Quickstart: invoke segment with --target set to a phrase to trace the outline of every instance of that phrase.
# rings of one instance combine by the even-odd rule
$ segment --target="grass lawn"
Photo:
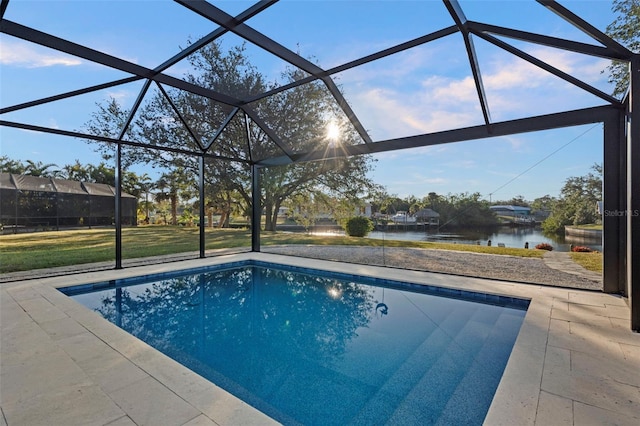
[[[4,273],[9,272],[105,261],[113,261],[115,257],[115,230],[107,228],[44,232],[0,236],[0,272]],[[123,258],[135,258],[187,252],[197,252],[199,248],[199,228],[194,227],[152,226],[141,226],[122,229],[122,248]],[[248,231],[232,229],[207,229],[207,249],[250,246],[250,235]]]
[[[85,263],[108,261],[115,261],[115,230],[106,228],[32,233],[0,236],[0,273],[4,273]],[[545,251],[458,244],[392,240],[385,240],[339,236],[313,236],[301,233],[263,232],[261,238],[261,246],[288,244],[347,245],[400,247],[409,247],[453,250],[526,257],[542,257]],[[199,252],[199,227],[151,226],[139,226],[122,229],[122,254],[125,259],[189,252]],[[249,230],[235,229],[216,229],[206,228],[206,249],[251,247],[251,236]]]
[[[584,252],[570,252],[569,254],[573,261],[577,263],[586,269],[595,272],[602,273],[603,269],[603,257],[602,253],[596,252],[592,252],[588,253]]]
[[[574,225],[571,227],[578,229],[597,230],[602,230],[602,224],[584,224],[582,225]]]

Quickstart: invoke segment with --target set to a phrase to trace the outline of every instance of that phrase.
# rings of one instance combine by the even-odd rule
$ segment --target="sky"
[[[507,200],[518,195],[530,200],[546,195],[558,196],[566,178],[587,174],[593,165],[602,163],[602,124],[376,154],[372,178],[392,195],[424,197],[431,191],[439,194],[480,193],[487,201]],[[333,76],[372,139],[377,141],[483,124],[483,119],[461,34],[457,33],[420,47]],[[454,24],[442,1],[282,0],[246,23],[326,69]],[[153,69],[193,41],[215,29],[214,24],[173,2],[164,0],[99,1],[95,0],[10,0],[5,18]],[[474,41],[493,122],[601,105],[604,101],[476,37]],[[129,76],[96,64],[0,34],[0,105],[4,107]],[[597,43],[533,0],[490,1],[459,0],[468,19],[593,44]],[[81,130],[96,111],[96,105],[113,96],[126,107],[135,100],[141,88],[138,82],[3,115],[1,119],[67,130]],[[101,162],[94,145],[63,137],[0,127],[0,154],[15,159],[66,165],[78,160],[83,164]],[[516,47],[586,81],[603,92],[610,93],[613,87],[607,82],[607,60],[559,51],[551,48],[510,41]],[[595,0],[559,2],[602,31],[614,20],[610,1]],[[247,54],[268,80],[277,81],[287,64],[248,44]],[[211,2],[233,16],[250,6],[252,2],[231,1]],[[165,72],[181,78],[191,68],[184,60]],[[242,42],[236,35],[226,34],[222,45],[231,46]],[[147,172],[142,165],[133,171]]]

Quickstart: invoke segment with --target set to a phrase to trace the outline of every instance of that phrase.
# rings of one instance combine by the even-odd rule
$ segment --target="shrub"
[[[592,249],[586,246],[572,246],[571,251],[574,252],[584,252],[589,253],[593,251]]]
[[[552,251],[553,249],[553,248],[550,244],[546,243],[540,243],[535,246],[536,249],[543,250]]]
[[[372,221],[366,217],[361,216],[357,216],[348,219],[345,226],[345,230],[347,235],[355,237],[363,237],[367,235],[370,231],[374,229]]]

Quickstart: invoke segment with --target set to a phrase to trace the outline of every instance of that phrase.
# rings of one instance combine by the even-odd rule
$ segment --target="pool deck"
[[[531,303],[499,387],[485,421],[486,425],[640,425],[640,334],[629,331],[630,313],[624,298],[596,292],[344,263],[258,253],[244,253],[204,259],[20,281],[0,285],[0,425],[268,425],[276,422],[57,291],[61,287],[250,259],[489,293],[531,299]]]

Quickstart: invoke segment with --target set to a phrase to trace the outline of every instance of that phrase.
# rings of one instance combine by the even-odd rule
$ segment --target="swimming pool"
[[[481,424],[487,412],[526,312],[527,300],[278,265],[255,261],[247,261],[213,267],[60,289],[67,294],[142,340],[284,424]]]

